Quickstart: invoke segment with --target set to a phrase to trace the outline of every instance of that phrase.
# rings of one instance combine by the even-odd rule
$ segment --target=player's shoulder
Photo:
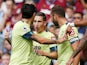
[[[22,21],[18,21],[14,26],[14,28],[18,27],[16,28],[20,27],[19,28],[23,27],[27,27],[28,26],[29,28],[29,25]]]
[[[18,27],[17,26],[19,27],[21,24],[22,26],[22,21],[19,21],[15,23],[14,27]]]
[[[18,21],[15,25],[15,26],[19,25],[23,25],[24,23],[22,21]]]

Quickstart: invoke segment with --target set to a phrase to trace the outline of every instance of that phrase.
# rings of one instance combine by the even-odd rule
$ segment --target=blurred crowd
[[[68,22],[79,21],[79,22],[84,19],[85,20],[87,20],[87,0],[0,0],[0,65],[8,65],[9,63],[11,51],[11,46],[4,38],[6,30],[7,31],[11,32],[10,33],[9,37],[11,38],[11,35],[12,29],[14,25],[17,21],[21,20],[21,10],[22,4],[27,3],[31,4],[31,3],[35,5],[37,9],[37,12],[42,12],[46,14],[47,18],[47,30],[50,30],[48,31],[53,32],[54,27],[52,21],[50,19],[50,12],[51,8],[55,5],[59,5],[63,7],[65,11],[66,18]],[[86,31],[86,27],[84,26],[82,27],[78,27],[79,37],[81,39],[85,33]],[[57,30],[56,32],[58,32]]]

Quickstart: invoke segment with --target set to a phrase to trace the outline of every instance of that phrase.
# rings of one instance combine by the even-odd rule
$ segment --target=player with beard
[[[58,26],[59,24],[60,30],[58,36],[58,38],[60,38],[64,36],[65,33],[66,35],[66,29],[67,31],[68,37],[68,41],[65,41],[58,45],[58,65],[66,65],[67,62],[71,56],[74,50],[76,50],[77,47],[79,42],[78,33],[76,27],[72,26],[68,26],[71,24],[66,22],[68,21],[65,19],[65,13],[62,7],[58,6],[54,6],[51,11],[53,22],[55,25],[56,26]],[[81,55],[76,56],[73,63],[71,64],[74,65],[79,65],[79,61],[80,57],[78,57]]]

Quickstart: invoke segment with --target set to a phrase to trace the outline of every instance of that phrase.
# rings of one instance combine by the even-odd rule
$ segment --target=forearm
[[[35,34],[34,33],[31,37],[32,39],[42,44],[58,44],[66,40],[68,38],[64,37],[60,38],[56,40],[46,39],[48,38],[43,38]]]
[[[84,39],[83,38],[80,42],[80,43],[77,48],[73,53],[71,57],[73,58],[83,49],[86,44],[85,42],[87,41]]]
[[[87,26],[87,21],[86,21],[82,20],[84,21],[76,22],[78,21],[74,22],[75,26],[79,26],[77,27],[82,26]]]
[[[45,38],[43,38],[35,34],[34,35],[33,34],[31,38],[36,41],[42,44],[56,44],[56,41],[54,40],[49,39]]]
[[[78,56],[75,56],[73,63],[74,65],[78,65],[80,60],[80,54],[76,55]],[[76,42],[72,44],[72,47],[75,52],[79,44],[79,41],[76,41]]]
[[[79,65],[80,59],[80,54],[79,52],[75,58],[74,57],[73,65]]]

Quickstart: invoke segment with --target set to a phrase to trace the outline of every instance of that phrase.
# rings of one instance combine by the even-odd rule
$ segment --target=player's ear
[[[36,14],[36,13],[34,11],[33,16],[34,18]]]

